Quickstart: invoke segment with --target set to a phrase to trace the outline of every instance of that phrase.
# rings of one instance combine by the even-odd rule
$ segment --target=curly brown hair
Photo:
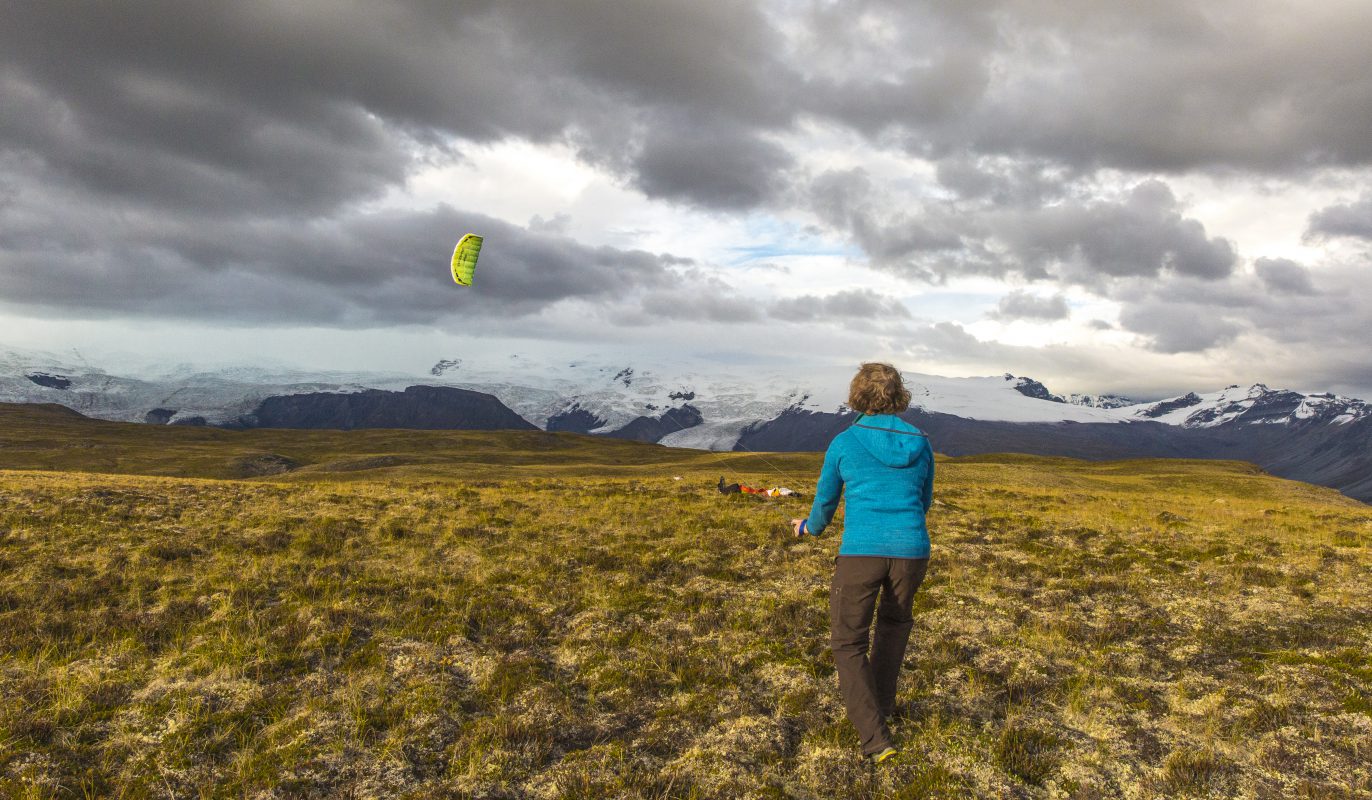
[[[891,364],[875,362],[863,363],[851,383],[848,404],[853,410],[863,414],[894,414],[904,411],[908,408],[911,398],[910,392],[904,387],[900,373]]]

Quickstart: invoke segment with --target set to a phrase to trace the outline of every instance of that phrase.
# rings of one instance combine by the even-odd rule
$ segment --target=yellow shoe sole
[[[868,757],[873,764],[880,764],[892,758],[897,755],[899,751],[891,747],[889,747],[881,751]]]

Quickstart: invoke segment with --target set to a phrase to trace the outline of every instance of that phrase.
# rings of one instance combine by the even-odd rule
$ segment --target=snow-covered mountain
[[[1273,390],[1260,383],[1244,388],[1233,384],[1220,391],[1204,394],[1193,393],[1157,402],[1126,406],[1118,410],[1129,419],[1150,420],[1190,428],[1213,428],[1228,424],[1249,425],[1276,425],[1347,424],[1372,415],[1372,407],[1362,400],[1325,393],[1305,394],[1288,390]]]
[[[538,428],[606,434],[644,418],[659,420],[663,445],[732,450],[744,429],[772,420],[787,411],[843,412],[851,365],[811,368],[802,375],[776,370],[728,368],[703,360],[678,359],[647,366],[591,357],[560,361],[520,354],[440,358],[423,374],[318,372],[287,367],[236,366],[207,369],[185,364],[143,368],[139,374],[114,374],[81,358],[34,352],[0,351],[0,402],[57,402],[92,417],[133,422],[233,424],[251,414],[266,398],[324,392],[353,393],[369,389],[400,391],[411,385],[449,386],[490,394]],[[1327,394],[1272,390],[1261,384],[1138,404],[1112,395],[1057,395],[1034,379],[1012,375],[960,378],[905,373],[915,410],[973,420],[1024,423],[1122,423],[1150,421],[1190,428],[1243,424],[1344,424],[1372,414],[1372,408],[1364,401]]]
[[[716,361],[681,359],[644,364],[592,357],[562,360],[516,354],[446,356],[419,372],[365,373],[317,372],[282,366],[205,368],[192,365],[129,367],[110,372],[78,356],[0,351],[0,402],[58,403],[95,418],[159,424],[206,424],[233,427],[524,427],[598,434],[685,447],[726,450],[817,450],[852,421],[845,403],[851,365],[786,370],[720,366]],[[1275,390],[1260,384],[1137,404],[1109,395],[1057,395],[1032,378],[1010,375],[963,378],[904,373],[913,400],[906,417],[929,433],[939,452],[952,455],[1007,451],[1091,458],[1177,457],[1247,459],[1283,476],[1332,486],[1361,499],[1372,499],[1372,410],[1364,401],[1330,394]]]
[[[1063,396],[1064,400],[1068,403],[1102,409],[1113,409],[1136,405],[1135,401],[1126,397],[1110,394],[1068,394]]]
[[[97,418],[132,422],[236,424],[270,397],[326,392],[356,393],[367,389],[401,390],[415,384],[455,387],[490,394],[539,428],[606,434],[646,417],[662,420],[663,445],[731,450],[744,428],[774,418],[787,409],[843,411],[851,366],[810,369],[802,376],[777,370],[729,369],[707,361],[683,359],[646,366],[594,358],[560,361],[517,354],[492,357],[443,357],[423,374],[315,372],[290,368],[234,367],[203,369],[183,364],[165,368],[145,368],[138,374],[115,374],[85,361],[43,353],[0,352],[0,402],[56,402]],[[1034,380],[1012,376],[953,378],[907,373],[914,407],[976,419],[1022,422],[1117,422],[1107,409],[1063,401]],[[684,416],[667,412],[688,406],[699,413]]]
[[[268,397],[322,392],[357,392],[371,388],[401,390],[418,382],[413,376],[394,374],[341,374],[242,366],[206,370],[183,364],[135,375],[111,373],[80,358],[37,352],[0,351],[0,403],[58,403],[95,418],[131,422],[226,424],[249,413]]]

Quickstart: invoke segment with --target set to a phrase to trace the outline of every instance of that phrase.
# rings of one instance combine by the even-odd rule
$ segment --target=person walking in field
[[[850,384],[849,407],[860,414],[853,424],[835,437],[827,449],[809,518],[791,520],[795,535],[821,535],[830,523],[842,496],[846,496],[845,524],[830,588],[830,638],[847,715],[859,733],[863,755],[877,764],[897,754],[888,724],[895,708],[898,677],[913,624],[912,601],[925,576],[931,548],[925,518],[932,499],[934,458],[926,435],[895,415],[907,409],[911,398],[896,368],[886,363],[864,363]],[[868,643],[874,609],[876,616],[875,635]]]

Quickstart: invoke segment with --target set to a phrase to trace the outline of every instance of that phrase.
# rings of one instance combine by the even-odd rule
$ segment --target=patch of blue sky
[[[930,290],[902,297],[902,302],[914,314],[920,317],[942,321],[951,321],[969,323],[984,319],[987,313],[997,307],[1001,294],[996,293]]]
[[[841,239],[827,236],[810,226],[771,217],[761,217],[748,220],[744,233],[748,243],[734,245],[724,249],[730,256],[726,262],[727,266],[740,266],[775,258],[801,256],[839,257],[865,261],[865,256],[858,247]]]

